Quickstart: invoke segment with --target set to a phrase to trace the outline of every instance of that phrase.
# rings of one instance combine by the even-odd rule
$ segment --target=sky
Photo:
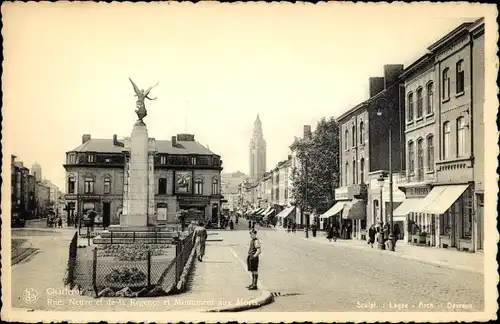
[[[332,4],[249,3],[245,4],[191,3],[156,4],[152,3],[32,3],[2,4],[4,45],[3,100],[4,153],[14,153],[29,169],[36,160],[41,166],[43,176],[56,184],[64,191],[65,173],[63,166],[65,153],[80,145],[82,134],[90,133],[93,138],[110,138],[116,133],[120,139],[130,134],[136,118],[134,93],[129,77],[142,89],[160,82],[150,95],[158,99],[147,103],[148,116],[144,119],[151,138],[168,139],[178,133],[193,133],[196,140],[221,156],[224,162],[224,172],[242,171],[248,174],[248,147],[255,118],[259,113],[267,146],[267,165],[269,169],[288,156],[289,146],[305,124],[315,126],[320,117],[334,117],[368,98],[368,77],[381,76],[384,64],[410,64],[425,52],[427,47],[464,21],[471,21],[485,14],[485,6],[465,4],[460,8],[444,5]]]

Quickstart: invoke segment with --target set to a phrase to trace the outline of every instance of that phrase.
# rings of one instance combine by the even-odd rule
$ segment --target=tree
[[[316,129],[310,138],[296,139],[292,146],[296,153],[298,164],[292,172],[293,187],[292,194],[298,206],[306,207],[310,211],[318,213],[322,213],[329,209],[334,202],[334,189],[337,188],[339,181],[339,127],[336,121],[332,118],[328,119],[322,118],[318,123]],[[307,204],[306,201],[306,166],[307,168]]]

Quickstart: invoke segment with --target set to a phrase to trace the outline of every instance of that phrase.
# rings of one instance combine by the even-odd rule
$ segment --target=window
[[[457,120],[457,157],[461,157],[465,156],[466,148],[466,136],[465,121],[464,117],[459,117]]]
[[[459,60],[461,61],[457,62],[456,69],[456,93],[459,94],[464,92],[464,77],[463,60]]]
[[[420,87],[417,91],[417,118],[421,118],[423,115],[423,89],[421,88]]]
[[[94,161],[94,156],[93,154],[89,154],[88,156],[87,154],[87,162],[89,163],[93,163]]]
[[[427,114],[432,114],[433,112],[433,84],[431,81],[427,86]]]
[[[352,183],[355,184],[356,184],[357,177],[356,162],[355,158],[353,158],[352,171]]]
[[[164,164],[162,165],[166,164],[166,160],[167,160],[166,156],[161,156],[160,159],[160,164]]]
[[[111,181],[109,177],[105,177],[104,180],[104,192],[105,194],[109,194],[111,190]]]
[[[279,188],[275,188],[275,199],[277,203],[279,200]]]
[[[415,168],[414,159],[415,161],[414,156],[415,152],[414,151],[414,144],[413,142],[409,142],[408,145],[408,150],[409,162],[408,160],[409,170],[410,174],[414,174]]]
[[[196,157],[191,157],[191,165],[196,165]]]
[[[352,126],[352,147],[355,147],[356,145],[355,134],[356,136],[356,128],[354,123]]]
[[[84,191],[86,194],[90,193],[94,193],[94,179],[90,177],[86,178],[85,177],[84,186],[85,186]]]
[[[212,182],[212,194],[215,195],[219,194],[219,182],[217,178],[214,178]]]
[[[349,166],[348,162],[346,162],[345,167],[345,171],[344,175],[345,177],[344,181],[346,186],[350,183],[347,182],[349,181],[348,174]]]
[[[194,194],[197,195],[202,195],[203,193],[203,180],[199,178],[197,179],[195,179],[194,188]]]
[[[429,171],[433,171],[434,169],[434,153],[433,136],[431,135],[430,134],[427,138],[427,168]]]
[[[348,148],[348,141],[349,133],[347,128],[346,128],[345,132],[344,145],[346,151]]]
[[[159,178],[158,185],[158,194],[161,195],[165,195],[167,192],[167,179],[165,178]]]
[[[361,121],[359,127],[359,143],[362,144],[363,144],[363,138],[364,126],[363,121]]]
[[[442,151],[443,159],[448,159],[450,156],[450,124],[449,122],[445,122],[443,125],[443,149]]]
[[[70,164],[74,164],[76,159],[75,158],[75,154],[69,154],[68,157],[68,163]]]
[[[419,139],[417,142],[417,164],[418,172],[417,176],[419,181],[423,180],[423,165],[424,161],[423,154],[423,139]]]
[[[442,88],[443,88],[442,92],[442,96],[443,100],[449,99],[450,95],[450,83],[449,72],[449,68],[445,68],[447,69],[444,69],[442,77]]]
[[[360,162],[360,183],[364,183],[364,158],[362,158]]]
[[[413,93],[410,93],[408,96],[408,121],[412,121],[414,117],[414,106],[413,97]]]
[[[76,193],[75,190],[75,178],[74,176],[70,176],[68,179],[68,192],[69,194],[73,194]]]

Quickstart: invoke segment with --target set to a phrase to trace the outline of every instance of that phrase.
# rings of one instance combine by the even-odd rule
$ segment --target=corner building
[[[150,177],[149,191],[154,193],[154,205],[148,217],[148,225],[159,225],[177,222],[177,215],[180,210],[190,211],[189,217],[213,220],[219,216],[222,197],[220,187],[221,180],[222,162],[221,157],[195,141],[193,134],[179,134],[172,137],[170,141],[164,140],[156,141],[150,137],[150,142],[154,142],[156,149],[152,162],[155,176]],[[76,215],[81,216],[91,209],[95,210],[105,226],[120,223],[120,216],[123,212],[123,200],[127,186],[125,174],[128,155],[124,147],[124,143],[118,140],[115,134],[112,139],[92,139],[90,134],[84,134],[81,145],[66,153],[66,163],[63,165],[66,171],[66,194],[65,199],[70,216]]]
[[[401,186],[407,197],[402,205],[393,214],[407,223],[408,241],[412,243],[445,248],[453,247],[459,250],[474,251],[483,250],[484,224],[483,218],[484,192],[484,102],[485,98],[484,77],[484,19],[462,24],[429,47],[428,53],[413,64],[402,74],[406,87],[405,93],[407,105],[406,135],[407,183]],[[418,233],[410,227],[419,228]]]

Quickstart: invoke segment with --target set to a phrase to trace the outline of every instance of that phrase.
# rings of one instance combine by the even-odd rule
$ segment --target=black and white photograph
[[[484,321],[497,319],[497,157],[499,153],[497,126],[498,25],[496,5],[461,2],[438,3],[268,2],[72,2],[4,2],[1,8],[3,25],[1,239],[3,319],[22,322],[214,322],[399,322]]]

